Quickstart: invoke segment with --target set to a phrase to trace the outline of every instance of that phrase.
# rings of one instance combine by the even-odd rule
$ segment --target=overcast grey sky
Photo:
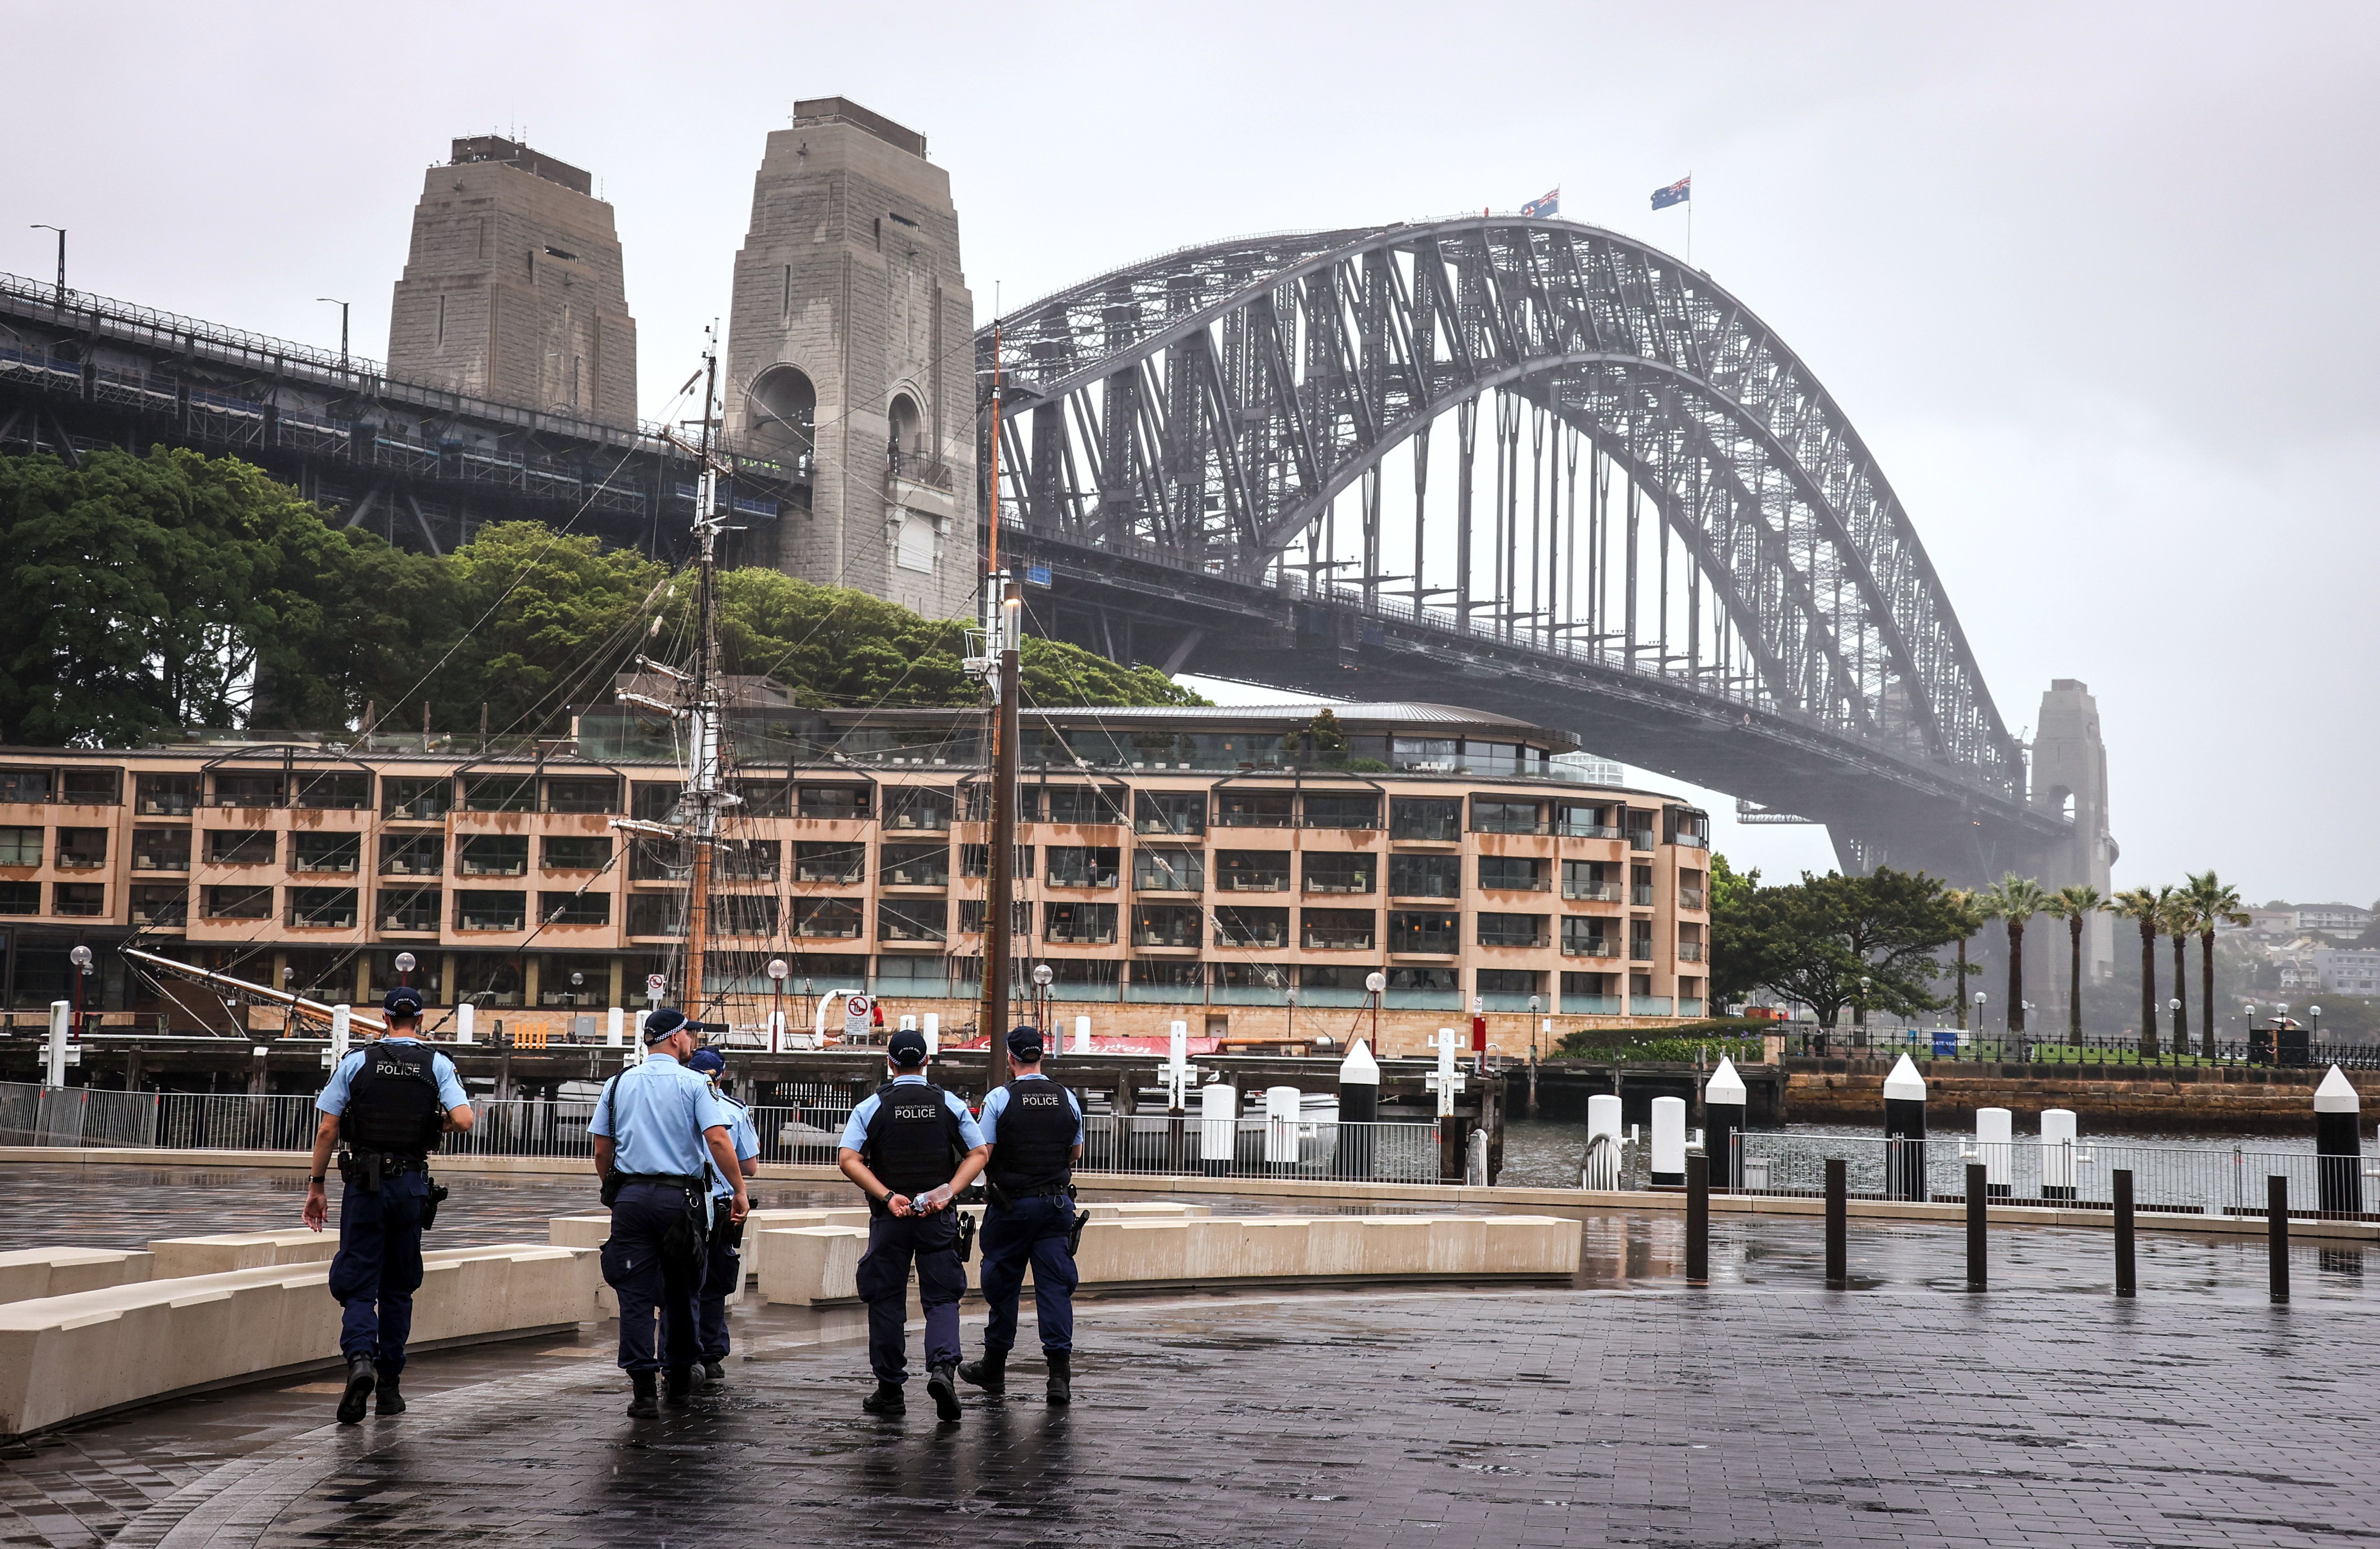
[[[531,144],[593,171],[620,214],[649,413],[686,377],[724,296],[764,136],[801,96],[844,93],[923,132],[952,177],[980,314],[1139,255],[1242,231],[1370,223],[1518,203],[1559,183],[1565,214],[1681,247],[1682,212],[1648,213],[1649,189],[1694,173],[1695,261],[1774,324],[1842,402],[1915,518],[2011,727],[2029,728],[2051,677],[2082,677],[2098,696],[2110,745],[2119,884],[2164,882],[2211,864],[2255,897],[2373,899],[2380,891],[2380,804],[2365,799],[2380,690],[2371,605],[2375,570],[2375,141],[2380,16],[2372,6],[67,6],[7,3],[12,79],[0,99],[0,269],[47,276],[50,223],[71,228],[71,284],[268,333],[335,343],[334,295],[352,299],[357,349],[378,355],[422,173],[455,135],[524,127]],[[1739,858],[1781,871],[1828,860],[1818,830],[1760,829],[1727,840]]]

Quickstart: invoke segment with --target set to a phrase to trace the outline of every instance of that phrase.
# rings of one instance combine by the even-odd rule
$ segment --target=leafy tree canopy
[[[1949,1000],[1932,992],[1931,982],[1949,972],[1934,955],[1962,936],[1961,912],[1937,878],[1883,868],[1868,877],[1803,873],[1799,883],[1764,887],[1754,873],[1740,878],[1713,856],[1714,994],[1764,987],[1784,999],[1810,1006],[1823,1026],[1835,1026],[1843,1009],[1862,1001],[1870,1008],[1905,1017],[1947,1006]]]

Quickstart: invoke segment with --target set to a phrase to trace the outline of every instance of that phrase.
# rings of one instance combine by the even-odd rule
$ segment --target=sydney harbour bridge
[[[1825,823],[1847,870],[1888,863],[1974,882],[2013,868],[2083,881],[2105,805],[2080,834],[2066,801],[2092,782],[2070,767],[2043,782],[1991,698],[1940,578],[1875,457],[1809,368],[1738,297],[1664,251],[1567,220],[1494,216],[1255,238],[1187,248],[1085,280],[977,330],[971,372],[949,189],[917,137],[840,99],[822,99],[772,135],[735,290],[726,431],[739,455],[726,494],[759,559],[899,597],[915,508],[930,508],[960,591],[996,508],[1002,566],[1024,577],[1036,626],[1115,657],[1333,697],[1451,702],[1575,731],[1589,750],[1736,796],[1760,815]],[[355,524],[434,550],[498,518],[531,516],[663,553],[685,530],[696,487],[691,460],[657,430],[582,409],[566,302],[527,356],[569,362],[569,401],[554,384],[507,397],[492,368],[474,382],[338,354],[51,286],[0,276],[0,450],[184,445],[256,460]],[[836,382],[823,364],[861,336],[807,339],[797,289],[849,287],[856,257],[891,274],[949,252],[928,295],[956,322],[923,368]],[[560,177],[601,223],[529,256],[532,276],[577,263],[582,298],[611,217],[575,169],[496,139],[458,142],[417,212],[417,258],[445,178],[498,172],[551,203]],[[849,179],[838,208],[880,197],[893,223],[849,221],[840,269],[804,270],[815,236],[792,197],[826,176]],[[881,189],[831,167],[839,133],[902,147],[916,186]],[[434,304],[438,343],[482,278],[420,276],[409,263],[398,303]],[[855,579],[849,555],[871,529],[886,580]],[[839,571],[794,544],[795,517],[805,533],[832,533]],[[911,307],[912,332],[941,340],[941,311]],[[492,299],[481,360],[499,349]]]

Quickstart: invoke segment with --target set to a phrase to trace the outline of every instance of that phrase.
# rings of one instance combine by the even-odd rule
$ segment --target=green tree
[[[1735,1002],[1760,986],[1748,944],[1737,938],[1748,917],[1744,911],[1753,894],[1758,889],[1760,873],[1756,868],[1746,873],[1736,872],[1724,855],[1714,851],[1709,857],[1707,902],[1710,921],[1711,959],[1708,965],[1710,997],[1714,1007]]]
[[[1940,882],[1928,875],[1883,869],[1864,877],[1803,874],[1800,883],[1772,887],[1753,885],[1722,906],[1714,902],[1714,934],[1730,961],[1730,975],[1811,1007],[1823,1026],[1833,1028],[1844,1007],[1854,1003],[1910,1017],[1948,1004],[1929,987],[1945,971],[1936,955],[1957,937],[1960,922]]]
[[[2215,1014],[2215,960],[2217,926],[2227,923],[2242,928],[2251,922],[2236,887],[2221,883],[2214,869],[2205,872],[2186,875],[2184,890],[2192,906],[2199,927],[2201,938],[2203,1046],[2204,1055],[2211,1060],[2216,1055],[2216,1021]]]
[[[2070,951],[2069,1020],[2070,1040],[2079,1045],[2082,1037],[2082,935],[2088,917],[2107,908],[2107,900],[2093,887],[2083,884],[2068,884],[2043,901],[2043,911],[2066,922],[2070,933]]]
[[[2184,888],[2160,889],[2163,901],[2161,926],[2170,939],[2173,955],[2173,1005],[2172,1049],[2177,1053],[2186,1053],[2190,1047],[2189,1017],[2187,1006],[2187,949],[2190,939],[2200,929],[2200,917],[2195,901]],[[2202,1006],[2202,1009],[2211,1022],[2211,1007]]]
[[[1982,971],[1979,965],[1971,967],[1968,956],[1968,942],[1985,923],[1986,914],[1979,903],[1977,892],[1971,889],[1946,889],[1944,898],[1957,927],[1955,981],[1952,997],[1956,1004],[1957,1026],[1963,1031],[1969,1029],[1969,1004],[1966,986],[1970,974]]]
[[[2142,1018],[2139,1030],[2140,1049],[2143,1057],[2152,1057],[2155,1047],[2155,939],[2164,919],[2165,893],[2142,886],[2117,892],[2108,907],[2110,912],[2137,923],[2141,942],[2141,972]]]
[[[2041,912],[2049,896],[2034,879],[2020,877],[2011,872],[1984,892],[1985,906],[1991,917],[2004,922],[2009,943],[2008,1025],[2010,1033],[2022,1036],[2026,1031],[2023,977],[2022,943],[2026,925],[2034,915]]]

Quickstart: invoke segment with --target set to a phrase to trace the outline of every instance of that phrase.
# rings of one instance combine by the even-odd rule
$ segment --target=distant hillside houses
[[[2277,902],[2249,910],[2249,933],[2277,939],[2289,939],[2311,933],[2350,938],[2362,935],[2372,927],[2374,918],[2373,909],[2343,903],[2295,904]]]

